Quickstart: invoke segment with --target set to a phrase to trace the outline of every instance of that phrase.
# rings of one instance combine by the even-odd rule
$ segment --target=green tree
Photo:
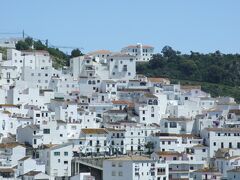
[[[34,49],[37,50],[45,50],[48,48],[39,40],[37,41],[35,41],[34,44]]]
[[[17,42],[15,46],[17,50],[28,50],[29,48],[28,44],[24,41],[21,40]]]
[[[149,61],[149,64],[150,68],[163,68],[166,63],[165,64],[165,60],[161,54],[155,54],[154,56],[153,54],[153,58]]]
[[[173,47],[168,46],[164,46],[161,52],[162,53],[164,57],[168,58],[173,57],[175,57],[177,53],[176,51],[171,48]],[[180,54],[179,50],[178,53],[179,54]]]
[[[75,57],[79,57],[79,56],[83,55],[81,51],[77,48],[78,49],[73,49],[71,52],[71,58]]]
[[[33,39],[31,37],[27,37],[26,39],[25,37],[25,42],[28,46],[29,48],[32,47],[33,43]]]
[[[190,76],[194,74],[197,69],[197,67],[195,63],[193,62],[195,61],[189,60],[183,60],[181,63],[180,67],[184,75],[185,74],[186,76]]]
[[[145,144],[145,148],[149,149],[148,150],[148,154],[151,154],[152,150],[153,152],[154,147],[154,143],[150,141]]]

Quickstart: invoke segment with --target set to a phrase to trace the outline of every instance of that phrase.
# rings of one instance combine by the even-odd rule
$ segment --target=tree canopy
[[[71,58],[76,57],[82,56],[83,55],[81,51],[77,48],[78,49],[73,49],[71,52]]]
[[[240,54],[224,54],[219,51],[212,53],[206,54],[202,54],[198,52],[192,52],[192,50],[190,54],[182,54],[178,51],[169,46],[165,46],[160,53],[153,55],[152,59],[149,62],[137,64],[137,73],[144,74],[151,77],[166,77],[172,79],[186,80],[193,81],[212,83],[236,87],[240,87]],[[240,93],[239,97],[235,97],[240,99]]]
[[[69,64],[69,62],[70,56],[66,54],[57,48],[48,47],[39,40],[38,41],[34,41],[31,37],[28,37],[23,40],[18,41],[16,45],[16,49],[19,50],[44,50],[48,51],[51,56],[52,56],[53,62],[53,66],[57,68],[64,66],[68,66]],[[77,55],[78,51],[76,49],[74,52],[74,55]]]

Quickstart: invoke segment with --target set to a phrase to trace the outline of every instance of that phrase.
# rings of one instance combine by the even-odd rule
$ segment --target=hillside
[[[165,46],[160,54],[155,54],[151,60],[147,63],[141,63],[137,64],[137,73],[152,77],[165,77],[169,78],[173,81],[179,81],[185,84],[198,84],[202,85],[203,90],[209,92],[214,96],[231,96],[235,98],[239,103],[240,99],[240,54],[223,54],[219,51],[212,53],[207,54],[203,54],[196,52],[192,52],[188,55],[189,54],[181,54],[181,52],[173,50],[170,46]]]
[[[4,61],[5,60],[7,59],[7,49],[2,47],[0,47],[0,53],[2,53],[2,57]]]
[[[71,55],[69,55],[65,53],[59,49],[58,48],[50,47],[44,44],[39,40],[38,41],[34,41],[31,37],[27,37],[24,41],[18,41],[18,43],[16,45],[16,49],[19,50],[44,50],[48,51],[51,56],[53,60],[53,67],[56,68],[60,68],[64,66],[69,66],[69,59],[73,57],[76,57],[82,55],[82,52],[78,49],[73,49],[71,53]]]

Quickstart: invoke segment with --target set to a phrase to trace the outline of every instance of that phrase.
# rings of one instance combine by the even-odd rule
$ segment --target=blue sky
[[[141,43],[155,46],[157,52],[161,50],[163,46],[170,45],[175,49],[188,54],[190,50],[204,53],[219,50],[225,53],[240,53],[240,0],[137,0],[40,0],[2,0],[0,6],[0,32],[20,32],[24,29],[27,34],[42,39],[48,39],[51,44],[64,46],[83,47],[85,52],[100,49],[108,49],[116,51],[129,44]],[[0,37],[7,37],[1,34]]]

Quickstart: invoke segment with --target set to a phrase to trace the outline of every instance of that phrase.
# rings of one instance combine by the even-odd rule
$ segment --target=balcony
[[[169,168],[169,173],[172,174],[170,173],[175,174],[189,174],[189,170],[183,170],[185,169],[181,170],[170,170]]]
[[[93,66],[89,66],[85,68],[85,71],[95,71],[95,67]]]
[[[157,172],[157,175],[165,175],[167,173],[163,172]]]

